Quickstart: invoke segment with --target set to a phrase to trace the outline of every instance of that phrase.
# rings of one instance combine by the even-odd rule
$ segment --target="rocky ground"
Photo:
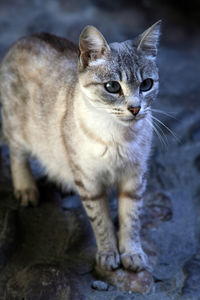
[[[158,129],[160,137],[155,135],[150,168],[149,183],[145,199],[145,205],[141,218],[143,243],[154,267],[153,275],[154,283],[148,294],[129,291],[125,283],[131,278],[131,274],[124,280],[119,273],[115,274],[118,279],[118,287],[126,288],[128,291],[120,291],[104,277],[99,283],[94,272],[94,257],[96,248],[93,234],[78,196],[74,195],[62,195],[57,188],[38,172],[37,163],[31,162],[40,187],[41,203],[38,208],[21,209],[13,198],[9,166],[9,153],[1,132],[0,136],[0,287],[0,299],[9,300],[125,300],[171,300],[175,299],[192,300],[200,299],[200,152],[200,97],[199,78],[200,70],[198,32],[193,20],[188,24],[184,24],[184,18],[177,18],[177,25],[174,10],[168,18],[166,9],[154,12],[147,6],[144,12],[138,7],[125,7],[117,0],[115,8],[104,1],[82,1],[76,2],[60,0],[56,2],[52,0],[42,1],[9,0],[0,2],[0,56],[2,57],[9,45],[22,36],[38,31],[47,31],[66,36],[77,42],[79,33],[85,25],[92,24],[98,27],[110,42],[128,39],[141,32],[159,18],[164,17],[163,33],[159,55],[160,79],[161,77],[160,93],[154,109],[161,110],[165,113],[154,112],[155,116],[170,128],[169,130],[157,123],[163,129]],[[116,198],[112,195],[110,200],[111,214],[116,224]],[[145,282],[139,290],[144,290]]]

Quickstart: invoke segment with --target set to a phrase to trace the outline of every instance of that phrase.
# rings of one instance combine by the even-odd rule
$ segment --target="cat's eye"
[[[148,91],[152,88],[153,84],[153,80],[150,78],[148,78],[144,80],[140,85],[140,92],[144,92]]]
[[[104,86],[107,92],[108,91],[110,93],[119,93],[121,90],[121,84],[120,86],[119,82],[115,81],[110,81],[106,83],[105,82]]]

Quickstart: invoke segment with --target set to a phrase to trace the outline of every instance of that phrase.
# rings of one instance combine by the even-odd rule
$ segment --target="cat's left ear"
[[[160,34],[161,20],[160,20],[154,24],[143,33],[140,35],[138,39],[136,44],[136,48],[138,52],[141,51],[147,56],[149,56],[153,58],[155,58],[157,54],[158,45]]]
[[[83,30],[80,36],[79,41],[79,63],[81,68],[84,68],[91,64],[89,63],[98,59],[105,58],[106,55],[110,52],[110,48],[107,43],[102,34],[93,26],[86,26]]]

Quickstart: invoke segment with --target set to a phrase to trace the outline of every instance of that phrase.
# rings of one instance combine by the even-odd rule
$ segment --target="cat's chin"
[[[144,116],[139,116],[135,117],[128,117],[118,118],[118,122],[123,125],[125,126],[129,126],[134,124],[137,123],[143,119],[144,119]]]
[[[125,117],[123,118],[119,118],[118,121],[119,122],[124,125],[126,126],[127,125],[133,124],[132,123],[137,121],[136,118],[132,117]]]

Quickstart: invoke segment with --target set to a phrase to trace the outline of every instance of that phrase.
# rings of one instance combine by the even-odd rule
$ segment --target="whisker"
[[[152,116],[152,120],[153,119],[159,123],[169,131],[178,142],[180,142],[180,140],[178,136],[167,126],[161,121],[154,116]]]
[[[161,143],[165,148],[167,144],[167,143],[163,137],[162,136],[158,129],[159,128],[160,129],[158,126],[157,128],[155,123],[152,123],[153,128],[157,135]]]
[[[167,146],[168,142],[168,139],[161,127],[155,122],[152,120],[153,124],[157,129],[159,132],[160,130],[160,135],[164,137],[163,138],[165,141]]]
[[[151,111],[165,115],[174,119],[180,122],[180,120],[179,120],[171,114],[167,112],[157,109],[155,109],[151,108]]]
[[[149,124],[152,128],[158,137],[161,144],[162,146],[163,144],[166,148],[166,144],[163,138],[158,130],[150,120],[146,119]]]

